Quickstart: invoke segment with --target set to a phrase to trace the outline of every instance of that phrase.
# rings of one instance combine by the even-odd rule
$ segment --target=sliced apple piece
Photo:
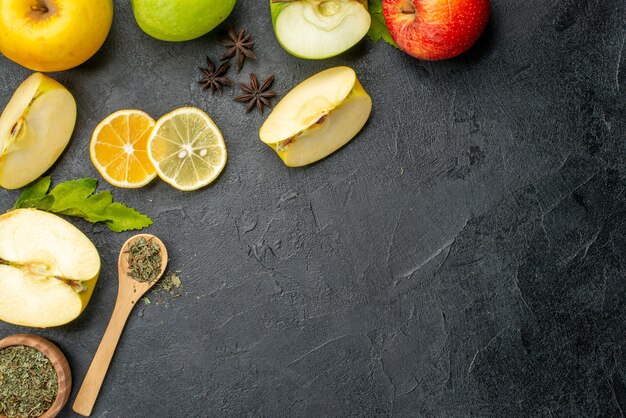
[[[372,100],[360,83],[353,69],[341,66],[323,71],[309,78],[290,91],[276,106],[260,129],[260,139],[274,150],[287,166],[294,167],[307,165],[324,158],[339,149],[353,138],[364,126],[371,112]]]
[[[23,187],[37,178],[50,168],[59,157],[67,145],[74,129],[77,114],[75,101],[71,93],[58,82],[40,73],[34,73],[19,86],[0,117],[0,187],[11,189]]]
[[[290,53],[301,58],[320,59],[331,57],[340,54],[353,46],[365,36],[371,24],[371,18],[367,8],[367,0],[270,0],[273,24],[278,41]]]
[[[82,232],[65,220],[53,214],[35,209],[19,209],[0,216],[0,320],[18,325],[44,328],[65,324],[79,316],[89,301],[100,271],[100,258],[94,245]]]

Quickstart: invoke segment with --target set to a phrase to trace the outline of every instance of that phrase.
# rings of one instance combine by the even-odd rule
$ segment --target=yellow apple
[[[100,260],[98,252],[90,240],[79,230],[68,222],[56,215],[34,209],[19,209],[0,216],[0,320],[18,325],[44,328],[65,324],[79,316],[89,302],[100,271]]]
[[[72,94],[59,83],[40,73],[35,73],[25,80],[17,89],[0,117],[0,187],[11,189],[22,187],[33,181],[50,168],[61,154],[70,140],[76,121],[76,104]]]
[[[328,156],[350,141],[364,126],[371,112],[372,104],[371,98],[361,85],[353,69],[343,66],[329,69],[316,74],[295,87],[278,103],[260,129],[260,139],[274,150],[287,166],[295,167],[310,164]]]
[[[46,72],[61,71],[78,66],[95,54],[105,41],[111,26],[113,14],[113,0],[0,0],[0,52],[8,58],[23,66],[33,70]]]

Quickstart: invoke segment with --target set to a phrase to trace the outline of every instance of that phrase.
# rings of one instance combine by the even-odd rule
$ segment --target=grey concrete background
[[[213,185],[195,193],[182,193],[157,180],[143,190],[113,190],[116,199],[146,212],[156,223],[147,231],[160,236],[171,251],[171,269],[180,271],[185,295],[137,307],[128,323],[93,414],[98,417],[303,416],[621,416],[626,412],[626,299],[625,148],[624,51],[626,4],[621,0],[493,0],[491,23],[477,45],[462,57],[444,62],[420,62],[381,42],[374,46],[368,39],[340,57],[318,62],[296,59],[282,50],[272,32],[267,1],[240,0],[226,24],[203,38],[183,44],[158,42],[139,31],[127,1],[117,1],[112,31],[101,52],[81,67],[53,75],[75,94],[80,112],[72,143],[51,172],[55,182],[98,174],[88,158],[88,143],[93,128],[109,113],[124,108],[142,108],[156,118],[181,105],[196,105],[209,113],[224,133],[229,155],[226,170]],[[257,62],[248,62],[236,79],[244,81],[251,70],[261,77],[276,74],[275,90],[281,95],[310,75],[335,65],[352,65],[375,102],[372,116],[364,131],[345,148],[320,163],[302,169],[287,169],[256,134],[264,118],[232,101],[237,89],[212,98],[196,84],[205,54],[217,60],[224,50],[217,42],[228,26],[245,27],[256,39]],[[75,381],[71,404],[107,324],[116,297],[116,261],[120,245],[133,233],[115,234],[103,226],[74,221],[97,245],[103,260],[102,274],[89,307],[76,322],[56,329],[33,330],[0,323],[0,336],[33,331],[58,343],[70,360]],[[4,104],[29,71],[0,57],[0,103]],[[0,190],[0,211],[8,210],[20,192]],[[68,404],[62,416],[73,416]]]

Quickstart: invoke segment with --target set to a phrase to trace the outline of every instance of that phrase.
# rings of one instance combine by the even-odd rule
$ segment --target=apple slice
[[[44,328],[65,324],[79,316],[88,303],[99,275],[100,263],[98,252],[90,240],[74,226],[56,215],[34,209],[19,209],[0,216],[0,320],[18,325]]]
[[[40,73],[34,73],[19,86],[0,117],[0,187],[11,189],[23,187],[37,178],[50,168],[66,147],[71,137],[74,127],[77,113],[75,100],[70,92],[58,82]]]
[[[369,29],[371,22],[371,18],[367,8],[367,0],[271,0],[271,10],[273,24],[278,41],[290,53],[301,58],[320,59],[331,57],[339,54],[349,49],[363,38]]]
[[[292,167],[303,166],[317,161],[333,153],[352,139],[364,126],[371,112],[372,100],[360,83],[353,69],[342,66],[323,71],[309,78],[290,91],[276,106],[260,129],[260,139],[277,152],[285,164]]]

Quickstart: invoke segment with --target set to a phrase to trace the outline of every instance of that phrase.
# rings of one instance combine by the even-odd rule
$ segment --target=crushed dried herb
[[[240,72],[243,66],[245,58],[257,59],[257,55],[253,52],[254,42],[250,34],[246,34],[245,30],[237,31],[231,28],[228,32],[228,38],[224,40],[220,43],[228,49],[223,55],[222,60],[228,60],[236,56],[237,66],[237,71]]]
[[[175,273],[170,273],[172,274],[167,275],[164,279],[160,281],[158,289],[159,291],[163,291],[168,293],[172,296],[177,297],[181,295],[181,290],[182,282],[179,276]]]
[[[246,113],[252,111],[255,107],[258,108],[260,113],[263,114],[266,107],[269,108],[273,107],[272,99],[276,98],[277,94],[273,91],[270,88],[274,81],[274,77],[273,75],[269,77],[260,85],[257,78],[254,73],[250,73],[250,84],[238,83],[244,93],[234,98],[237,101],[246,103]]]
[[[18,345],[8,347],[0,350],[0,415],[4,415],[10,418],[23,418],[38,417],[44,414],[53,404],[58,392],[58,379],[56,371],[50,361],[44,354],[32,347]]]
[[[222,93],[224,86],[231,86],[235,83],[228,77],[226,75],[230,67],[230,62],[222,62],[218,68],[207,55],[206,57],[207,63],[207,67],[199,67],[202,77],[198,82],[204,90],[210,89],[211,93],[214,94],[217,92]]]
[[[152,241],[148,241],[141,236],[134,244],[130,246],[128,259],[129,271],[128,273],[130,277],[139,282],[151,282],[157,278],[160,272],[162,259],[159,245]]]
[[[164,303],[168,303],[167,293],[173,298],[180,297],[183,293],[182,281],[177,273],[169,273],[164,276],[153,288],[150,294],[142,299],[144,305],[149,305],[153,303],[157,305]],[[143,316],[142,312],[139,316]]]

